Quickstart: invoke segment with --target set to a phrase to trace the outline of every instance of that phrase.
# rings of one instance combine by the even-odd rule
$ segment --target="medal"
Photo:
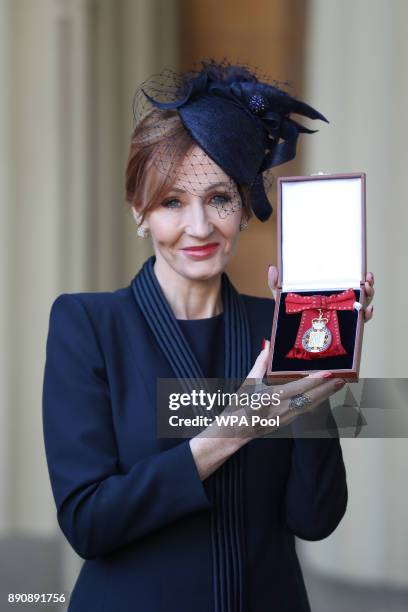
[[[337,311],[351,311],[355,308],[356,298],[354,290],[350,288],[342,292],[329,295],[309,294],[304,295],[293,293],[288,293],[285,298],[285,304],[286,314],[302,314],[294,345],[285,356],[289,358],[310,360],[338,356],[347,354],[341,342],[340,331]]]
[[[319,353],[324,351],[331,345],[332,339],[332,334],[326,325],[328,322],[328,318],[323,317],[321,308],[319,310],[319,317],[312,319],[312,326],[302,335],[302,345],[305,350],[310,353]]]

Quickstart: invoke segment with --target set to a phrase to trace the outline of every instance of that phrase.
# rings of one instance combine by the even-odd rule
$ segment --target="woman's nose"
[[[213,232],[214,227],[209,217],[208,208],[199,199],[188,206],[188,217],[186,220],[185,232],[189,234],[201,238],[205,238]]]

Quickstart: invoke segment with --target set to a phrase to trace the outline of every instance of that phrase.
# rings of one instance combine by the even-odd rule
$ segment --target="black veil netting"
[[[224,217],[242,206],[237,184],[249,187],[251,206],[256,216],[263,222],[271,215],[272,207],[267,195],[273,182],[273,168],[295,158],[298,134],[315,132],[299,123],[289,115],[296,114],[313,119],[327,120],[321,113],[284,91],[281,84],[245,64],[232,64],[226,60],[216,61],[211,59],[202,61],[188,72],[177,72],[167,68],[145,80],[136,90],[133,103],[134,129],[142,124],[150,126],[148,130],[135,132],[139,144],[157,144],[152,161],[157,170],[174,180],[179,188],[202,195],[213,184],[222,183],[226,197],[213,198],[208,203],[216,209],[219,215]],[[190,150],[180,165],[180,124],[198,146]]]

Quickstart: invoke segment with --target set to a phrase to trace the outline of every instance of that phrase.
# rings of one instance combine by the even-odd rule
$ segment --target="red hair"
[[[140,223],[143,222],[146,212],[165,197],[166,193],[170,190],[175,178],[174,173],[163,173],[156,170],[153,163],[157,155],[163,156],[163,148],[168,157],[172,168],[177,168],[183,161],[187,154],[196,144],[184,126],[176,110],[162,110],[154,109],[136,127],[132,134],[126,170],[126,200],[141,213]],[[249,199],[249,187],[237,185],[246,214],[249,219],[252,215]],[[171,148],[165,146],[171,141]]]

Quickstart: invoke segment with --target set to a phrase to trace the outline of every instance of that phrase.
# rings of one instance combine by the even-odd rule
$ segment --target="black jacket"
[[[205,482],[201,481],[187,440],[170,441],[156,437],[154,394],[156,378],[173,377],[168,362],[155,341],[129,286],[113,292],[63,294],[56,299],[51,309],[43,392],[43,419],[47,461],[61,529],[74,549],[85,561],[72,594],[69,610],[77,612],[221,612],[214,609],[212,553],[209,533],[212,509]],[[340,522],[347,506],[347,484],[341,448],[338,438],[311,439],[257,438],[240,449],[245,455],[244,488],[245,576],[248,612],[306,612],[310,609],[295,547],[295,535],[306,540],[319,540],[328,536]],[[271,299],[242,296],[248,312],[251,336],[252,364],[259,353],[263,338],[269,338],[274,305]]]

